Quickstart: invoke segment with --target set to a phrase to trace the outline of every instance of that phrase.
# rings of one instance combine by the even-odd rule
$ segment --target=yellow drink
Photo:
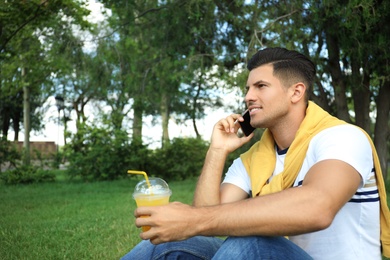
[[[134,196],[134,198],[138,207],[143,206],[154,206],[165,205],[169,203],[170,194],[169,193],[165,195],[158,194],[154,195],[142,195]]]
[[[134,194],[134,198],[138,207],[145,206],[155,206],[166,205],[169,203],[170,193],[165,193],[167,194]],[[142,231],[148,231],[150,228],[150,226],[142,226]],[[144,217],[148,217],[146,216],[141,216]]]

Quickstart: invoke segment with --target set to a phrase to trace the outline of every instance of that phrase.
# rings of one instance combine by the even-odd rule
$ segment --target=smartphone
[[[246,110],[242,115],[244,119],[244,121],[243,122],[239,122],[242,130],[245,135],[245,136],[249,136],[256,128],[252,127],[250,123],[250,114],[249,110]]]

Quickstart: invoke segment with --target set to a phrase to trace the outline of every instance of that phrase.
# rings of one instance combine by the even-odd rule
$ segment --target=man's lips
[[[256,106],[257,107],[251,106],[253,107],[249,107],[248,110],[249,110],[251,114],[257,111],[262,109],[262,107]]]

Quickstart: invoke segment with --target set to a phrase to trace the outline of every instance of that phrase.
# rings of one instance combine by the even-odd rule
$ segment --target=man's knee
[[[133,259],[148,259],[148,260],[152,259],[156,260],[161,259],[211,259],[217,251],[221,245],[223,241],[221,239],[210,237],[204,237],[200,236],[198,237],[194,237],[183,241],[163,243],[164,244],[154,245],[147,241],[143,241],[136,246],[127,255],[122,258],[122,260]]]
[[[234,259],[304,259],[311,259],[310,256],[292,242],[283,237],[274,237],[252,236],[246,237],[228,237],[222,245],[213,259],[219,259],[223,260]]]

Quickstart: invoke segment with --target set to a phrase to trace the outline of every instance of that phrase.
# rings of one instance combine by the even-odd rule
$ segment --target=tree
[[[24,119],[25,139],[24,143],[25,149],[25,164],[29,164],[29,139],[31,110],[35,112],[32,106],[31,99],[40,100],[42,105],[43,101],[39,96],[44,93],[42,86],[48,87],[48,79],[50,75],[46,66],[48,61],[43,54],[45,51],[42,46],[41,40],[51,36],[53,31],[62,30],[64,26],[70,26],[73,24],[78,24],[84,27],[89,23],[83,21],[83,16],[88,12],[81,7],[78,2],[70,1],[55,1],[35,0],[33,1],[11,1],[5,2],[0,5],[0,62],[2,66],[0,69],[0,78],[2,93],[0,98],[13,98],[8,94],[3,95],[3,90],[8,90],[10,85],[19,85],[23,89],[24,103],[24,108],[23,113]],[[20,113],[8,114],[10,106],[8,102],[7,106],[1,109],[2,126],[3,138],[7,138],[5,134],[8,134],[9,120],[14,119],[15,130],[19,130],[18,122]],[[15,71],[22,71],[22,78],[14,76]],[[73,17],[72,21],[63,18],[65,17]],[[19,94],[20,90],[12,93]],[[18,107],[12,104],[11,107]]]
[[[143,38],[148,36],[149,32],[145,34],[148,30],[147,25],[143,28],[138,25],[143,23],[143,15],[140,10],[147,9],[147,6],[153,5],[156,1],[114,1],[108,0],[103,2],[106,7],[112,10],[112,15],[108,18],[110,34],[100,40],[98,52],[111,75],[110,81],[106,83],[105,101],[111,108],[111,118],[116,128],[121,128],[124,117],[131,111],[124,111],[126,105],[131,103],[133,111],[133,141],[141,143],[142,137],[142,119],[146,100],[143,95],[146,90],[147,86],[145,79],[149,71],[148,67],[155,53],[150,51],[149,45],[145,43],[147,40]]]
[[[382,171],[386,178],[387,171],[387,139],[389,135],[389,80],[389,53],[385,43],[389,41],[389,3],[385,1],[364,0],[357,3],[334,0],[329,2],[305,1],[295,1],[288,4],[280,5],[279,1],[263,2],[251,6],[255,9],[261,9],[264,16],[258,23],[256,39],[260,39],[252,46],[284,46],[302,51],[308,55],[314,57],[318,70],[318,81],[310,96],[327,110],[342,119],[356,124],[371,134],[373,123],[375,131],[374,141],[382,163]],[[370,115],[373,111],[378,113],[375,122],[371,122]]]
[[[206,101],[207,94],[199,95],[207,92],[203,85],[206,80],[198,77],[209,76],[208,72],[216,63],[216,59],[224,49],[215,50],[217,37],[219,37],[217,25],[215,18],[215,3],[208,1],[167,1],[163,2],[151,1],[103,1],[113,12],[109,25],[114,29],[113,38],[116,43],[114,50],[118,56],[119,64],[114,75],[120,72],[121,77],[114,77],[121,80],[116,82],[117,88],[116,93],[127,89],[133,110],[133,140],[141,140],[142,118],[144,114],[155,116],[159,114],[162,121],[162,144],[169,142],[168,124],[172,114],[192,118],[193,122],[205,114],[200,111],[211,102],[200,102],[201,98]],[[192,86],[196,84],[198,91],[188,91],[187,86]],[[214,107],[220,102],[213,102]],[[194,78],[198,78],[198,82],[194,82]],[[209,87],[214,85],[209,83]]]

